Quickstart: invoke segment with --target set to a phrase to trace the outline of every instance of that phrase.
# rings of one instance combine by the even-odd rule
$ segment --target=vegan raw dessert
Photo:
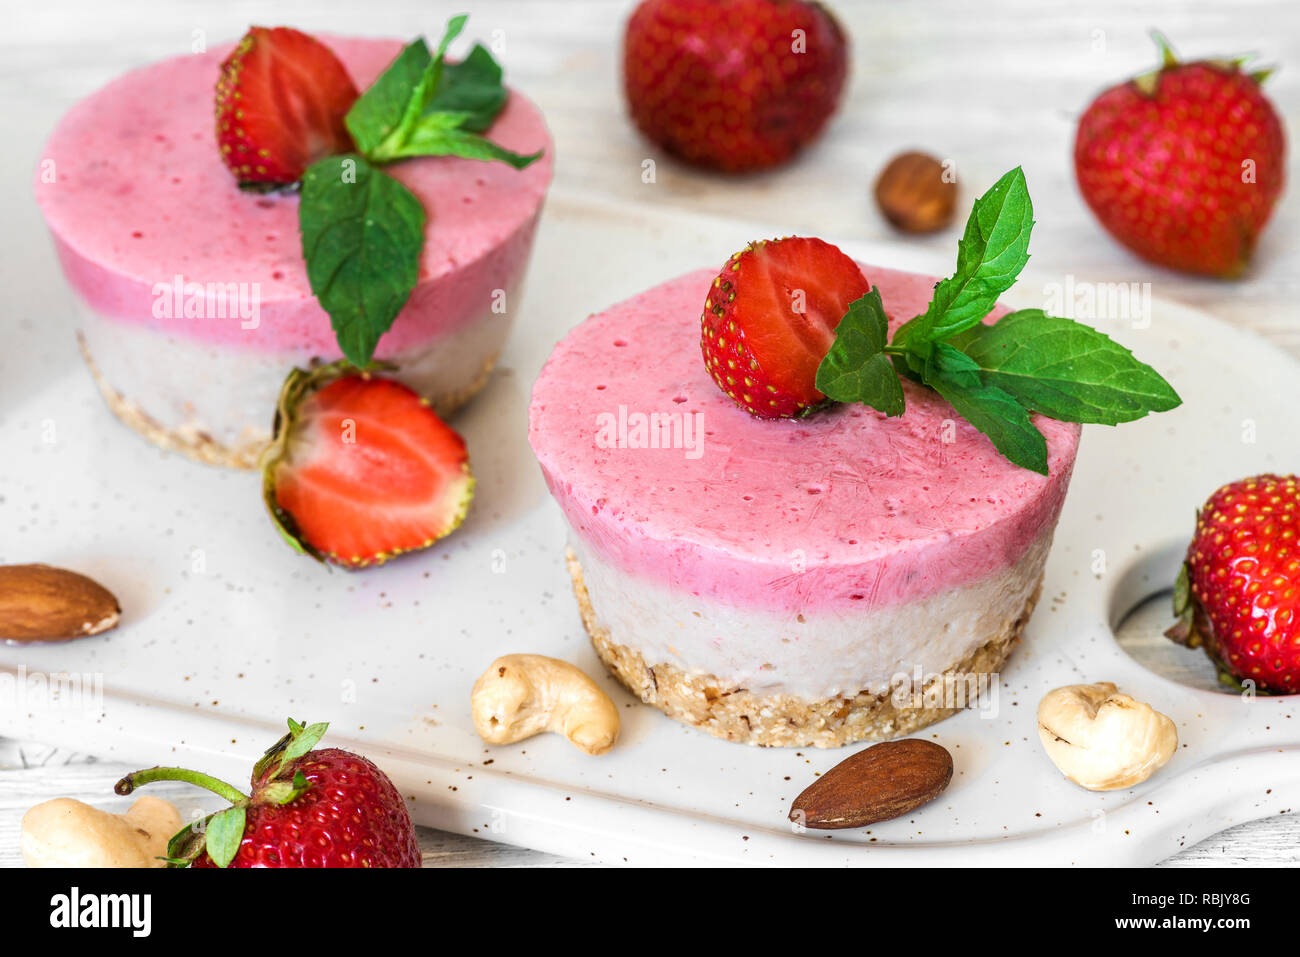
[[[1084,422],[1116,424],[1180,403],[1170,385],[1106,336],[1078,323],[1030,310],[1008,313],[995,305],[1025,262],[1033,209],[1018,168],[977,201],[960,246],[956,273],[946,281],[860,264],[821,239],[793,238],[750,245],[718,271],[704,269],[666,283],[580,323],[556,348],[533,389],[529,436],[546,481],[569,524],[568,566],[585,625],[600,657],[632,691],[670,716],[729,740],[766,745],[835,745],[902,735],[951,714],[963,703],[927,693],[998,671],[1030,618]]]
[[[104,395],[118,417],[156,443],[212,463],[253,466],[267,441],[277,397],[289,369],[343,356],[363,366],[374,356],[397,364],[397,375],[446,415],[482,386],[515,317],[535,227],[551,173],[551,143],[539,111],[523,96],[502,86],[500,68],[480,45],[459,63],[444,63],[445,48],[465,24],[458,16],[435,52],[423,43],[339,37],[317,39],[288,28],[253,28],[239,44],[170,59],[126,74],[72,107],[51,135],[36,174],[35,190],[66,277],[76,294],[82,349]]]

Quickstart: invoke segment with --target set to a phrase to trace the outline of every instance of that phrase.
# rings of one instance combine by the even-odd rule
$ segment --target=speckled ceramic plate
[[[41,740],[145,764],[178,760],[236,779],[280,732],[285,715],[333,722],[329,742],[369,753],[395,778],[420,823],[588,859],[645,864],[680,862],[795,864],[1149,864],[1236,822],[1279,812],[1300,802],[1300,724],[1296,699],[1245,699],[1213,689],[1209,665],[1190,652],[1125,652],[1113,632],[1129,610],[1171,583],[1195,507],[1222,481],[1261,470],[1295,470],[1295,422],[1273,398],[1296,395],[1300,365],[1267,345],[1191,309],[1155,301],[1149,327],[1093,319],[1167,375],[1187,400],[1180,410],[1117,429],[1087,427],[1037,612],[1000,683],[996,712],[970,711],[925,731],[951,750],[957,771],[941,798],[906,818],[859,831],[795,833],[785,820],[791,798],[850,751],[752,749],[711,739],[636,703],[608,677],[601,680],[624,709],[624,740],[610,755],[592,760],[553,735],[489,751],[472,731],[467,702],[472,680],[498,653],[533,651],[563,657],[602,675],[583,632],[562,561],[564,530],[525,441],[529,385],[557,338],[588,314],[675,274],[723,259],[763,230],[740,224],[632,209],[595,209],[561,195],[552,198],[537,245],[526,303],[501,371],[454,424],[466,435],[480,486],[464,529],[431,551],[364,573],[333,572],[291,552],[266,521],[255,475],[206,468],[147,445],[111,418],[80,364],[70,329],[70,302],[50,252],[34,253],[29,275],[52,305],[40,322],[7,313],[0,322],[6,365],[0,400],[0,562],[42,561],[84,571],[110,586],[125,608],[122,626],[110,635],[59,645],[0,648],[0,735]],[[1035,709],[1041,693],[1058,684],[1108,679],[1175,718],[1181,741],[1177,755],[1157,777],[1132,790],[1097,795],[1074,787],[1047,761],[1036,738]],[[845,245],[859,259],[940,273],[951,266],[905,247]],[[1060,277],[1034,275],[1032,263],[1017,304],[1043,305],[1041,292]],[[85,676],[49,703],[41,680],[59,671]]]

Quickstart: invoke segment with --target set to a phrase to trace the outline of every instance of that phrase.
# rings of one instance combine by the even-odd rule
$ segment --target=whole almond
[[[120,618],[120,606],[112,594],[92,579],[68,570],[40,564],[0,565],[0,640],[20,641],[57,641],[98,634],[116,626]]]
[[[882,213],[894,227],[907,232],[930,232],[943,228],[951,222],[955,208],[957,188],[955,182],[945,176],[946,168],[936,157],[914,151],[901,154],[887,164],[875,183],[875,199]]]
[[[905,739],[877,744],[853,755],[832,768],[801,793],[791,805],[790,819],[813,829],[856,828],[898,817],[934,799],[947,787],[953,772],[951,753],[939,745],[923,739]]]

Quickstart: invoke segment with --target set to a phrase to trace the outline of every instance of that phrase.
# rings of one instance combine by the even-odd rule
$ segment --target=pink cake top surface
[[[533,389],[529,437],[551,491],[582,541],[621,568],[721,601],[799,611],[827,605],[856,610],[912,599],[985,577],[1016,562],[1040,535],[1055,526],[1077,449],[1080,427],[1036,416],[1049,448],[1049,477],[1016,467],[933,391],[905,380],[906,413],[893,419],[860,404],[834,406],[799,420],[760,420],[739,409],[707,375],[699,348],[699,317],[716,270],[700,270],[657,287],[582,322],[556,347]],[[864,274],[880,291],[892,328],[925,309],[936,279],[863,265]],[[682,417],[678,438],[659,419],[660,448],[651,448],[649,418],[655,414]]]
[[[35,194],[52,231],[72,252],[114,275],[150,284],[182,275],[186,282],[258,282],[263,303],[311,298],[300,246],[297,196],[260,195],[241,191],[220,158],[213,129],[214,95],[220,64],[233,45],[227,44],[208,52],[172,58],[126,73],[70,108],[50,137],[36,174]],[[552,173],[552,145],[540,112],[522,95],[511,91],[506,105],[486,135],[490,140],[521,153],[545,150],[543,157],[521,172],[503,163],[433,156],[402,161],[384,168],[419,196],[428,217],[419,281],[434,280],[478,259],[536,215]],[[342,61],[359,90],[364,90],[401,51],[400,40],[321,36]]]

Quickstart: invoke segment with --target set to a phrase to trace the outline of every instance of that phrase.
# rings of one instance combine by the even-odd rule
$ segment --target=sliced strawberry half
[[[401,553],[426,548],[461,525],[473,495],[474,484],[463,439],[444,423],[417,393],[397,381],[360,372],[344,361],[309,371],[294,369],[282,390],[273,440],[262,462],[265,501],[275,523],[292,546],[319,559],[354,568],[380,564]]]
[[[731,257],[712,284],[701,319],[701,346],[706,368],[718,386],[741,407],[757,417],[775,418],[799,415],[826,399],[815,386],[816,370],[834,342],[836,329],[852,302],[868,293],[870,285],[855,262],[836,247],[817,238],[792,237],[752,243]]]
[[[304,32],[285,27],[252,27],[223,63],[216,90],[216,134],[223,161],[243,186],[273,187],[297,182],[309,165],[322,157],[349,151],[353,145],[343,120],[359,93],[339,59],[327,46]]]

